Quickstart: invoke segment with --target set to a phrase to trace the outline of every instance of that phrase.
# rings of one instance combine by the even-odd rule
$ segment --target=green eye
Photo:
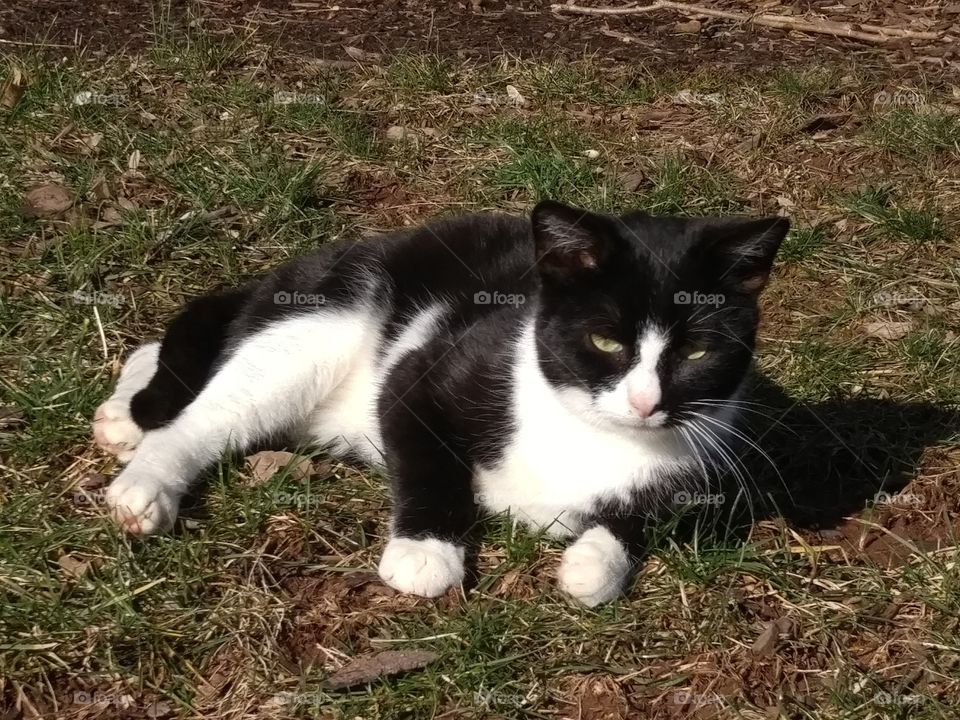
[[[707,350],[705,347],[693,344],[682,347],[681,351],[686,359],[692,361],[700,360],[707,355]]]
[[[703,349],[698,349],[700,350],[695,350],[691,352],[687,355],[687,359],[693,361],[698,360],[702,358],[706,355],[707,351]]]
[[[619,352],[623,349],[623,345],[619,341],[596,334],[590,334],[590,340],[595,347],[605,353],[614,353]]]

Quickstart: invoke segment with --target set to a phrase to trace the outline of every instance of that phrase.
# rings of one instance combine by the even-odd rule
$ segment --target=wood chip
[[[838,128],[844,125],[851,117],[851,113],[832,113],[830,114],[820,114],[809,119],[801,129],[802,132],[809,133],[815,133]]]
[[[324,688],[334,690],[347,688],[372,682],[380,678],[393,676],[425,667],[439,657],[438,653],[421,650],[391,650],[356,657],[343,668],[333,674],[322,683]]]

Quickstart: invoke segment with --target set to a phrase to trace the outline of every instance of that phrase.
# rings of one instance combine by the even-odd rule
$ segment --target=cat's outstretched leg
[[[169,529],[174,523],[182,496],[205,468],[218,460],[227,448],[243,449],[264,438],[288,430],[304,421],[315,407],[343,377],[358,346],[364,341],[366,328],[362,319],[342,312],[336,315],[319,313],[303,315],[275,323],[240,342],[193,401],[168,424],[147,433],[130,463],[108,488],[106,501],[116,519],[131,533],[141,535]]]
[[[130,406],[132,398],[140,391],[147,387],[157,370],[160,342],[153,342],[141,346],[130,355],[124,364],[114,390],[110,398],[99,406],[95,412],[92,428],[95,440],[99,446],[125,463],[133,457],[136,449],[143,437],[143,430],[132,418]]]

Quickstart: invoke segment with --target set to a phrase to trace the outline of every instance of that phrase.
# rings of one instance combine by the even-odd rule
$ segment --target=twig
[[[638,14],[663,10],[670,10],[689,15],[701,15],[783,29],[814,33],[826,34],[871,42],[885,42],[902,39],[912,39],[935,40],[941,38],[941,33],[909,30],[872,25],[858,25],[821,20],[809,21],[787,16],[764,14],[753,15],[704,7],[665,0],[659,0],[647,6],[601,7],[596,8],[573,5],[552,4],[551,8],[554,12],[609,16]]]
[[[76,45],[41,42],[18,41],[0,38],[0,44],[7,44],[28,47],[40,47],[63,48],[76,48]]]

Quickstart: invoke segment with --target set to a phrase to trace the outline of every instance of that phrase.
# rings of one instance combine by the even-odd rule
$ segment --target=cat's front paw
[[[461,583],[464,577],[464,548],[435,538],[417,539],[394,537],[389,541],[379,564],[379,575],[386,584],[399,591],[425,597],[437,597]]]
[[[100,405],[95,412],[92,429],[95,441],[101,448],[117,457],[120,461],[125,463],[131,461],[136,449],[143,437],[143,431],[132,419],[128,400],[110,399]]]
[[[133,467],[128,467],[111,483],[106,492],[106,504],[115,520],[128,532],[134,535],[147,535],[171,529],[177,516],[181,494],[177,487],[150,475],[139,471]]]
[[[631,571],[631,564],[628,554],[623,546],[605,527],[594,527],[587,531],[564,552],[558,574],[559,583],[562,590],[590,608],[616,598],[622,591]]]

